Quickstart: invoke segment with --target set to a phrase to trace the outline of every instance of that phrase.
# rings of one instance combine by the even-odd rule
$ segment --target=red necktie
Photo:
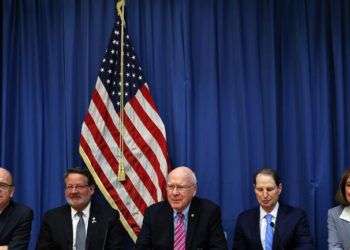
[[[181,213],[177,213],[176,220],[174,236],[174,250],[185,250],[186,234],[184,219],[184,215]]]

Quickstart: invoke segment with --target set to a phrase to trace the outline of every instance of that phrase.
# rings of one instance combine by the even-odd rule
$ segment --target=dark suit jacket
[[[312,237],[311,236],[306,214],[302,209],[280,204],[277,215],[273,243],[273,249],[283,249],[287,250],[292,249],[314,249]],[[259,222],[260,214],[259,207],[242,212],[238,217],[235,230],[233,249],[238,249],[240,250],[249,249],[264,250],[261,243]]]
[[[91,202],[90,213],[86,242],[86,250],[118,249],[122,249],[125,232],[119,220],[119,215],[117,211],[107,207],[102,207],[96,203]],[[65,205],[48,211],[44,216],[37,244],[37,250],[65,250],[72,249],[73,243],[73,235],[71,213],[71,207],[67,204]]]
[[[227,249],[227,243],[223,231],[221,223],[221,215],[220,208],[209,200],[201,199],[194,197],[189,208],[186,238],[186,249]],[[173,249],[174,235],[174,228],[173,211],[168,202],[164,201],[151,206],[146,210],[141,231],[136,243],[136,249],[165,249]]]
[[[0,245],[7,245],[10,249],[14,249],[18,250],[23,249],[27,249],[30,240],[31,228],[33,217],[33,211],[29,208],[25,206],[12,201],[11,200],[9,204],[0,215]]]

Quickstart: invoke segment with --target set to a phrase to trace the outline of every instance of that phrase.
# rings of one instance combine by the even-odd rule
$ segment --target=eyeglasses
[[[195,185],[191,184],[193,185],[173,185],[171,184],[166,186],[167,190],[172,191],[176,190],[175,189],[179,192],[183,192],[189,189]]]
[[[70,185],[65,187],[65,189],[69,191],[73,191],[74,189],[78,191],[81,191],[85,188],[89,186],[90,185],[85,184],[87,185]]]
[[[7,191],[9,190],[14,186],[6,183],[0,183],[0,190],[3,191]]]

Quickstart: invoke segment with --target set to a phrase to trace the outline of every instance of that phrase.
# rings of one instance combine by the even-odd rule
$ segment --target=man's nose
[[[172,192],[174,193],[172,194],[179,194],[180,193],[177,187],[175,187]]]

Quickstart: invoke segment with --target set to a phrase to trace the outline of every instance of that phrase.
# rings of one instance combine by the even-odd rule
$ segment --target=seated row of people
[[[197,178],[190,168],[182,166],[176,168],[170,172],[167,178],[167,200],[152,205],[146,209],[142,227],[136,243],[136,249],[173,249],[177,250],[194,249],[227,249],[227,241],[222,227],[220,207],[208,200],[196,196],[197,188]],[[100,249],[123,249],[123,244],[126,233],[119,219],[119,215],[117,211],[98,204],[91,199],[95,191],[93,179],[87,170],[75,168],[67,171],[64,177],[66,205],[45,212],[36,248],[40,250],[53,249],[93,250]],[[278,175],[274,170],[265,168],[258,171],[253,178],[254,190],[259,206],[242,212],[237,218],[234,236],[233,249],[314,249],[314,245],[305,211],[301,209],[279,203],[279,197],[282,191],[282,184]],[[10,172],[4,168],[0,168],[0,250],[7,249],[27,249],[30,238],[31,224],[33,217],[33,213],[31,209],[15,202],[11,199],[14,193],[14,185]],[[341,180],[337,197],[340,205],[328,211],[328,237],[329,249],[350,249],[350,173],[350,169],[345,172]]]

